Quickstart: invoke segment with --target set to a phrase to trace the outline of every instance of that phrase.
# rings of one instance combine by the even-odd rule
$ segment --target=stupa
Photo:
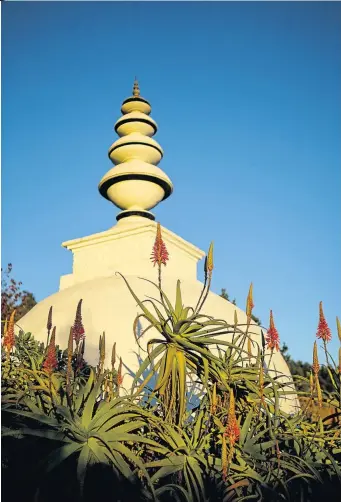
[[[141,277],[157,282],[157,270],[152,266],[150,258],[156,234],[157,223],[150,210],[172,194],[173,186],[169,178],[157,165],[163,157],[163,149],[152,137],[157,133],[157,123],[150,117],[151,109],[150,103],[140,95],[139,85],[135,79],[132,96],[124,100],[121,109],[122,115],[115,124],[115,130],[120,137],[109,149],[109,156],[114,165],[104,176],[99,184],[99,193],[123,211],[118,214],[116,225],[105,231],[65,242],[61,245],[73,253],[72,273],[61,277],[59,291],[41,301],[19,321],[19,326],[26,332],[30,332],[40,341],[46,341],[46,326],[49,309],[53,305],[53,323],[56,327],[56,343],[66,349],[70,328],[74,321],[77,304],[82,299],[82,314],[86,338],[85,358],[90,364],[97,365],[99,336],[106,332],[106,364],[110,365],[111,345],[116,342],[117,355],[122,358],[126,370],[123,386],[128,392],[132,377],[146,353],[141,354],[133,333],[133,323],[139,310],[124,281],[116,272],[123,274],[140,299],[155,295],[155,287]],[[184,305],[195,306],[203,286],[197,278],[197,262],[205,257],[204,252],[166,228],[161,227],[163,239],[167,247],[170,258],[163,270],[163,288],[171,301],[175,301],[176,281],[180,279]],[[228,301],[210,291],[202,312],[233,324],[236,310],[239,323],[246,323],[246,313]],[[276,371],[291,389],[293,384],[289,369],[280,352],[275,352],[271,359],[269,368]],[[284,411],[294,412],[298,405],[296,394],[281,400],[281,407]],[[260,344],[261,336],[260,327],[253,325],[253,340]],[[141,348],[145,347],[147,340],[153,337],[152,329],[140,339]],[[141,330],[145,327],[141,319]]]

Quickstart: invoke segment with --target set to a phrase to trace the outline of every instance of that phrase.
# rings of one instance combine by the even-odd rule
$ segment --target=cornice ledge
[[[146,233],[155,233],[155,229],[156,223],[152,222],[149,222],[145,225],[141,225],[118,228],[116,225],[110,229],[102,232],[79,238],[63,242],[62,247],[72,251],[85,247],[99,244],[113,240],[130,237],[136,235]],[[180,249],[194,258],[194,259],[199,260],[203,258],[206,253],[200,249],[164,227],[161,227],[164,239],[172,243]]]

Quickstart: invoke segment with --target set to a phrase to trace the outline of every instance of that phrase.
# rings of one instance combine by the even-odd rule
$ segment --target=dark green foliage
[[[316,419],[303,408],[291,417],[281,409],[280,400],[287,397],[290,391],[271,368],[264,369],[265,358],[262,345],[252,357],[245,348],[252,332],[252,324],[247,327],[202,315],[200,311],[208,293],[213,263],[213,256],[196,308],[183,306],[180,280],[177,284],[175,305],[171,304],[161,286],[155,284],[157,298],[143,302],[135,294],[126,279],[122,277],[141,311],[134,324],[134,331],[141,316],[157,335],[146,343],[148,352],[136,375],[129,394],[122,391],[122,376],[113,356],[110,370],[104,367],[104,356],[108,341],[100,334],[98,367],[92,368],[84,360],[84,340],[73,348],[71,332],[67,351],[57,348],[58,368],[52,374],[44,370],[45,346],[35,341],[31,334],[19,333],[14,354],[4,359],[2,367],[2,488],[4,499],[19,502],[91,502],[104,497],[111,502],[234,502],[248,500],[271,502],[320,502],[323,495],[330,502],[338,500],[341,487],[341,450],[340,427],[328,418],[322,419],[319,407]],[[334,408],[337,421],[341,415],[340,382],[338,368],[330,365],[326,370],[333,387],[319,395],[310,389],[307,377],[308,367],[298,364],[300,388],[309,390],[301,393],[310,405],[320,399]],[[196,386],[196,401],[189,404],[194,382]],[[138,340],[141,345],[146,328]],[[283,348],[287,361],[292,361]]]

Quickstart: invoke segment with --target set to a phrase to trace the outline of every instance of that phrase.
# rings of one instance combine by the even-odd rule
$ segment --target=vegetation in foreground
[[[253,300],[252,284],[247,299],[247,325],[240,324],[236,314],[233,324],[201,314],[209,290],[213,269],[213,245],[209,250],[205,265],[205,283],[196,307],[184,307],[182,300],[180,282],[177,283],[176,302],[173,306],[162,289],[162,270],[169,258],[159,225],[151,259],[158,270],[158,281],[155,285],[156,298],[141,302],[125,278],[121,276],[141,310],[133,325],[136,342],[142,349],[141,338],[151,326],[158,334],[146,344],[145,358],[136,374],[130,394],[123,396],[124,366],[114,347],[107,347],[104,332],[99,338],[99,357],[97,367],[90,367],[84,360],[86,334],[82,320],[80,299],[66,350],[57,347],[52,306],[47,321],[47,344],[38,343],[30,333],[15,335],[15,310],[4,320],[2,343],[2,488],[4,497],[19,502],[89,501],[102,496],[113,502],[143,501],[234,502],[242,500],[291,501],[339,500],[341,484],[341,394],[341,348],[336,363],[327,349],[332,335],[320,305],[320,317],[309,378],[299,377],[303,405],[297,413],[289,415],[280,409],[281,399],[291,392],[265,362],[265,350],[279,351],[279,336],[270,311],[270,325],[259,347],[251,340]],[[321,389],[317,340],[322,343],[327,363],[324,369],[331,383],[330,392]],[[139,327],[141,317],[150,324],[141,335]],[[110,368],[105,367],[105,356],[109,348],[112,355]],[[332,415],[324,416],[325,405],[334,410]],[[341,326],[337,319],[337,332],[341,343]],[[222,340],[222,334],[230,334],[230,341]]]

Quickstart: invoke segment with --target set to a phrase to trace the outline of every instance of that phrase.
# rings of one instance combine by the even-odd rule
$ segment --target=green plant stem
[[[326,342],[326,340],[323,340],[325,354],[326,356],[327,367],[328,366],[330,365],[328,356],[328,352]]]
[[[206,288],[208,276],[207,273],[205,273],[204,284],[200,295],[196,306],[194,310],[194,313],[198,313],[200,309],[198,309],[200,303]]]
[[[206,292],[205,289],[205,284],[200,298],[199,299],[196,309],[195,310],[196,313],[199,313],[203,306],[206,300],[209,293],[211,282],[211,274],[209,274],[208,277],[206,289]],[[202,299],[200,306],[199,304],[201,297]],[[204,292],[205,290],[205,294],[203,294]],[[206,280],[205,283],[206,285]],[[198,306],[199,305],[199,307]]]

